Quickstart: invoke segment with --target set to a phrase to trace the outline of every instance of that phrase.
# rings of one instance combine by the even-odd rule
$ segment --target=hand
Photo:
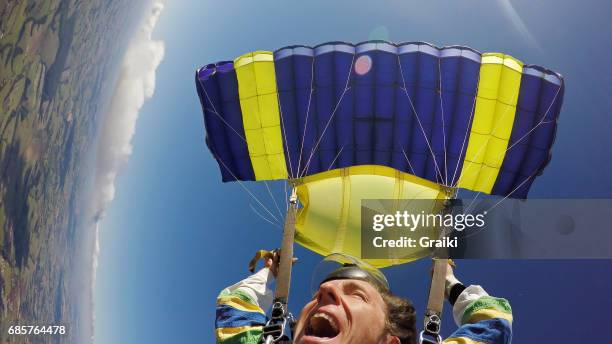
[[[264,263],[264,267],[269,268],[275,278],[277,277],[280,261],[280,256],[279,251],[274,251],[271,257],[266,257]],[[293,264],[299,259],[295,257],[294,257],[293,258]]]
[[[446,270],[445,281],[445,297],[448,299],[451,288],[456,284],[461,282],[455,277],[454,273],[454,269],[456,266],[454,262],[450,259],[448,259],[448,266]],[[433,266],[430,271],[430,276],[433,277]]]
[[[448,266],[446,272],[446,278],[447,284],[449,280],[457,280],[454,274],[454,269],[456,266],[453,260],[452,259],[448,259]]]
[[[445,296],[447,299],[450,297],[450,293],[454,285],[462,283],[455,277],[454,273],[454,268],[456,267],[453,261],[449,259],[449,265],[446,272],[445,283]]]
[[[275,278],[277,276],[280,259],[280,256],[277,251],[273,251],[273,252],[272,256],[265,258],[264,263],[264,267],[269,268]]]

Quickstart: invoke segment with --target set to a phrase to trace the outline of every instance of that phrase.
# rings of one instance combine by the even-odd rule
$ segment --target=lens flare
[[[355,67],[354,65],[355,72],[359,75],[364,75],[366,74],[371,70],[372,66],[372,60],[370,56],[366,55],[361,55],[363,56],[358,57],[356,61],[355,62]]]

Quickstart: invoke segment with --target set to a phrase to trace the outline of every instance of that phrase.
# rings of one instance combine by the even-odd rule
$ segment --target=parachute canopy
[[[560,75],[542,67],[524,64],[511,56],[498,53],[481,53],[468,47],[454,46],[440,48],[421,42],[396,44],[379,40],[355,44],[334,41],[313,47],[291,46],[274,51],[257,51],[240,56],[233,61],[223,61],[200,68],[196,73],[196,84],[203,108],[208,146],[219,163],[223,181],[252,180],[296,179],[327,171],[361,165],[385,166],[448,187],[457,187],[506,197],[525,198],[534,179],[548,163],[563,98],[564,82]]]
[[[361,199],[398,199],[397,209],[438,213],[443,207],[443,200],[454,196],[456,189],[461,188],[506,197],[525,198],[535,177],[540,174],[548,162],[563,98],[564,82],[560,75],[542,67],[524,64],[511,56],[499,53],[481,53],[468,47],[454,46],[440,48],[421,42],[396,44],[383,41],[369,41],[355,45],[342,42],[331,42],[316,46],[291,46],[274,51],[257,51],[240,56],[233,61],[223,61],[200,68],[196,73],[196,84],[204,114],[207,145],[219,164],[223,181],[253,181],[287,179],[295,187],[302,205],[296,221],[296,242],[322,255],[339,252],[361,258]],[[370,264],[380,267],[408,262],[429,254],[416,249],[398,256],[390,251],[388,259],[367,260]],[[439,237],[439,228],[426,228],[419,231],[419,236]],[[417,198],[431,201],[409,203]],[[414,209],[416,203],[427,209]]]

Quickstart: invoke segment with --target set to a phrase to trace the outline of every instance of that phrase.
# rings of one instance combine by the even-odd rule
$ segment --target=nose
[[[317,300],[320,306],[321,305],[331,304],[338,305],[340,304],[340,286],[338,285],[338,281],[329,281],[320,285]]]

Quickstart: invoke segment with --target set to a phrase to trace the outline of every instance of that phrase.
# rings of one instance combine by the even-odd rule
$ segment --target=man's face
[[[348,279],[344,280],[334,280],[323,283],[314,297],[303,309],[296,327],[294,343],[299,344],[371,344],[388,343],[398,340],[385,335],[386,307],[381,295],[372,285],[364,281]]]

